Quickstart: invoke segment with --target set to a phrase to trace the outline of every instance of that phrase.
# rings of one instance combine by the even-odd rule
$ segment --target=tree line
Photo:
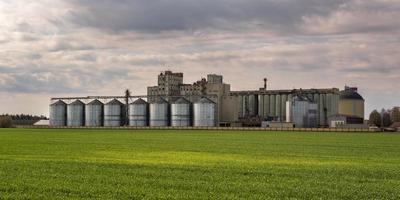
[[[39,115],[20,114],[13,115],[7,114],[4,114],[0,115],[0,128],[11,128],[15,124],[17,125],[22,122],[32,123],[32,124],[36,121],[42,120],[46,120],[48,119],[47,117],[42,115],[38,116]]]
[[[376,110],[372,111],[370,115],[369,116],[369,121],[370,125],[374,125],[378,127],[390,127],[393,123],[398,122],[400,122],[400,107],[395,107],[392,109],[387,109],[389,110],[382,109],[380,113]]]

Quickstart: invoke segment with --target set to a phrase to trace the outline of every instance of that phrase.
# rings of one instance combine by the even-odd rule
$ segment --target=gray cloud
[[[70,18],[76,24],[114,31],[134,31],[156,33],[167,31],[189,31],[210,28],[234,30],[245,29],[251,29],[259,27],[281,33],[293,33],[300,22],[301,24],[302,16],[311,15],[326,16],[336,9],[342,4],[343,0],[333,0],[329,1],[311,0],[290,1],[274,0],[199,0],[176,0],[172,1],[154,0],[145,1],[139,0],[71,0],[70,2],[75,6],[75,10],[69,12]]]
[[[211,29],[234,31],[239,32],[260,29],[273,33],[283,35],[308,34],[323,33],[321,34],[340,33],[373,32],[384,32],[399,30],[400,23],[398,21],[400,6],[395,0],[384,1],[332,0],[327,1],[313,0],[299,0],[295,1],[277,0],[177,0],[170,1],[156,0],[145,1],[139,0],[69,0],[75,8],[69,14],[68,18],[74,23],[86,27],[92,27],[112,31],[133,31],[149,33],[161,33],[165,31],[191,31]]]

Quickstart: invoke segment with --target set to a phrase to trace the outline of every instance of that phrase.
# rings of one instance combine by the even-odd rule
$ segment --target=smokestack
[[[264,78],[264,89],[266,92],[267,88],[267,78]]]

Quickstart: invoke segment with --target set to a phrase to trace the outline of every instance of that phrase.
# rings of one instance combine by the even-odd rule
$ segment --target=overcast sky
[[[400,0],[395,0],[0,0],[0,113],[15,113],[48,114],[49,97],[56,96],[121,95],[124,89],[129,88],[136,94],[145,94],[147,86],[156,84],[156,76],[160,71],[169,70],[184,72],[185,82],[192,82],[211,73],[224,74],[225,82],[231,84],[233,90],[256,89],[263,85],[262,78],[268,77],[270,89],[315,88],[339,88],[343,89],[344,85],[357,86],[366,100],[366,113],[376,108],[389,108],[400,104]]]

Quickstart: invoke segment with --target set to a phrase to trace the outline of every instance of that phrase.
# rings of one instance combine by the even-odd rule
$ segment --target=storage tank
[[[60,100],[50,105],[50,121],[49,119],[50,126],[66,126],[67,116],[67,105],[64,101]]]
[[[94,127],[104,126],[103,125],[104,108],[104,104],[100,101],[96,99],[85,105],[85,126]]]
[[[67,126],[72,126],[76,127],[80,126],[84,126],[85,118],[85,105],[82,101],[78,100],[75,101],[67,105]]]
[[[150,126],[160,127],[163,126],[168,126],[169,124],[169,106],[168,102],[164,99],[160,97],[161,98],[156,99],[153,103],[150,104]]]
[[[339,103],[339,114],[344,115],[356,116],[362,118],[364,118],[365,101],[363,97],[358,93],[358,89],[355,87],[347,87],[346,85],[345,90],[344,90],[340,92]]]
[[[129,109],[129,125],[132,126],[138,126],[142,127],[144,126],[148,126],[148,110],[149,104],[145,101],[142,99],[140,98],[130,104]]]
[[[198,101],[199,102],[194,103],[193,109],[194,111],[194,126],[199,127],[211,127],[215,126],[215,113],[216,105],[214,102],[207,98],[203,98]]]
[[[191,117],[192,111],[191,106],[191,102],[190,102],[186,99],[182,97],[172,104],[171,105],[171,126],[177,127],[182,126],[184,127],[191,126]]]
[[[113,100],[104,105],[104,126],[109,127],[115,127],[122,126],[124,121],[124,118],[125,108],[124,104],[117,100],[118,99],[113,99]]]

